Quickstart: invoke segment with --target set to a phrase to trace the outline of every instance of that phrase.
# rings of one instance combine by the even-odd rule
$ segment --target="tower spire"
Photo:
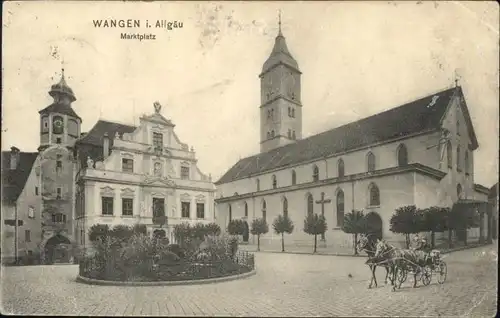
[[[279,20],[278,22],[279,26],[279,35],[282,35],[281,24],[281,8],[279,11],[279,18],[278,16]]]
[[[62,77],[63,80],[64,78],[64,58],[62,58],[61,63]]]

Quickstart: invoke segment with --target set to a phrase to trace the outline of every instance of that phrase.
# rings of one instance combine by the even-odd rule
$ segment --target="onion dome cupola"
[[[63,102],[67,98],[70,103],[76,101],[76,98],[74,94],[72,89],[70,88],[66,82],[64,74],[64,69],[62,69],[62,74],[61,79],[58,83],[51,86],[51,90],[49,91],[49,95],[54,98],[55,103],[56,102]]]
[[[288,49],[285,38],[282,32],[281,27],[281,17],[280,15],[279,24],[279,31],[277,36],[275,39],[275,43],[271,53],[269,57],[265,62],[263,66],[261,76],[276,66],[276,65],[283,64],[288,66],[300,73],[297,61],[293,57]]]

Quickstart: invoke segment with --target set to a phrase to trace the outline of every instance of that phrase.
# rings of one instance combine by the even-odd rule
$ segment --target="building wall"
[[[67,237],[70,241],[74,241],[74,226],[73,222],[74,216],[74,197],[75,185],[74,181],[75,165],[72,152],[60,145],[55,145],[48,148],[41,153],[40,163],[41,195],[43,199],[43,208],[54,207],[57,212],[65,215],[67,221],[63,224],[54,224],[51,214],[46,213],[42,217],[44,235],[46,241],[59,229],[63,230],[62,234]],[[57,161],[61,161],[61,167],[57,167]],[[60,196],[57,195],[60,190]]]
[[[382,216],[384,237],[390,239],[394,236],[388,230],[390,217],[397,207],[415,204],[419,209],[435,205],[442,206],[450,206],[459,199],[458,184],[462,187],[461,198],[484,199],[474,189],[474,162],[471,139],[468,132],[464,115],[460,106],[464,101],[455,96],[450,103],[449,108],[442,120],[442,127],[450,131],[447,135],[442,132],[430,132],[380,144],[374,144],[368,147],[331,157],[290,167],[279,168],[265,173],[218,185],[218,198],[234,198],[236,201],[239,195],[251,193],[255,196],[249,200],[249,217],[261,217],[260,207],[261,196],[255,198],[263,191],[273,188],[273,176],[277,177],[277,189],[292,185],[292,170],[295,171],[297,184],[312,183],[314,166],[319,167],[319,182],[316,182],[317,186],[310,190],[316,201],[320,196],[321,192],[325,192],[327,198],[335,199],[335,188],[343,188],[345,197],[345,213],[349,212],[352,208],[363,210],[367,213],[374,210]],[[343,159],[345,176],[367,172],[367,159],[370,152],[375,155],[375,171],[398,166],[398,148],[405,144],[408,154],[408,163],[416,163],[445,172],[445,177],[440,180],[417,173],[400,174],[392,176],[372,178],[356,181],[349,185],[340,183],[326,187],[321,184],[321,180],[338,177],[338,161]],[[299,210],[300,217],[292,219],[302,227],[306,204],[304,191],[297,191],[286,195],[292,197],[288,199],[289,210]],[[375,182],[380,189],[382,206],[371,210],[366,204],[368,187],[369,182]],[[221,225],[226,225],[228,221],[228,203],[217,204],[218,218]],[[280,201],[276,198],[268,198],[267,209],[276,215],[275,211],[280,211]],[[444,136],[451,141],[451,167],[448,166],[448,152],[445,143],[440,146],[440,141]],[[233,218],[242,215],[243,203],[237,201],[232,209]],[[333,213],[326,217],[329,225],[330,236],[335,232],[331,228],[332,222],[336,222]],[[343,240],[341,233],[330,238],[334,240]],[[469,163],[466,167],[465,150],[467,150]],[[458,154],[457,147],[462,148]]]
[[[324,213],[328,226],[326,237],[326,242],[352,241],[352,236],[342,232],[337,223],[337,195],[339,191],[344,191],[344,214],[354,209],[363,210],[365,214],[374,212],[380,215],[383,225],[383,236],[391,241],[401,239],[391,233],[388,226],[390,218],[396,209],[403,205],[414,204],[414,192],[415,178],[414,173],[403,173],[395,175],[349,182],[345,182],[308,189],[302,189],[294,191],[254,197],[244,200],[237,200],[230,203],[217,203],[218,216],[217,221],[222,229],[226,229],[229,221],[229,205],[231,205],[232,219],[248,219],[249,226],[253,218],[259,218],[263,217],[262,208],[264,199],[266,203],[266,219],[270,227],[270,232],[262,238],[264,243],[267,240],[282,239],[272,232],[272,223],[278,214],[283,214],[283,203],[285,196],[288,202],[288,213],[295,225],[294,233],[286,240],[298,243],[311,242],[311,237],[303,232],[303,223],[307,213],[307,198],[309,193],[313,195],[314,205],[313,213],[321,214],[322,210],[321,204],[315,202],[321,199],[321,192],[325,193],[325,199],[332,201],[324,205]],[[369,206],[369,188],[374,184],[380,189],[380,206]],[[245,218],[245,201],[248,206],[248,217]]]
[[[141,118],[141,125],[132,133],[121,136],[111,136],[114,140],[110,155],[101,162],[96,162],[94,166],[89,164],[86,169],[81,171],[79,200],[78,201],[78,243],[88,245],[88,231],[93,224],[108,224],[112,226],[120,224],[131,225],[139,223],[147,225],[149,233],[160,226],[153,223],[153,198],[163,198],[165,203],[165,214],[168,218],[168,227],[167,234],[172,242],[172,227],[176,224],[183,222],[194,223],[198,222],[207,223],[214,221],[214,205],[215,187],[210,178],[203,174],[196,165],[197,160],[194,151],[180,141],[173,131],[173,125],[164,122],[156,115]],[[104,196],[114,198],[113,215],[102,215],[102,200]],[[161,154],[154,152],[152,136],[154,132],[163,134],[163,150]],[[122,216],[122,198],[133,198],[133,216]],[[186,218],[182,217],[181,202],[190,202],[190,215]],[[133,171],[124,171],[122,165],[122,159],[133,159]],[[197,203],[204,203],[204,219],[198,219],[196,213]],[[181,175],[182,167],[189,168],[189,173],[187,178]],[[160,169],[155,170],[155,164],[160,164]]]
[[[18,247],[18,256],[24,256],[29,251],[36,251],[42,240],[42,228],[41,224],[42,220],[41,212],[42,206],[41,200],[39,179],[35,168],[40,159],[38,156],[32,168],[24,188],[19,197],[15,205],[13,205],[2,202],[2,219],[15,220],[15,212],[17,207],[17,219],[23,221],[23,225],[18,227],[17,239]],[[15,227],[6,225],[2,221],[2,257],[11,258],[15,257]],[[33,212],[31,218],[30,214],[30,208]],[[36,195],[36,186],[38,189],[38,195]],[[29,234],[25,233],[29,230]]]

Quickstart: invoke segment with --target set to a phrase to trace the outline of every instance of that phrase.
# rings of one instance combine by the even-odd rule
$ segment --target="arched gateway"
[[[46,241],[44,248],[44,255],[45,263],[51,264],[56,263],[67,263],[71,261],[71,253],[72,253],[70,240],[66,237],[60,234],[56,234]]]
[[[379,214],[375,212],[371,212],[366,215],[366,219],[367,233],[372,235],[379,239],[382,239],[383,227],[382,220]]]

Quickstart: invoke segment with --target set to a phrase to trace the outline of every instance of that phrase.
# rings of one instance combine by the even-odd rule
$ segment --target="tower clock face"
[[[53,133],[56,134],[62,134],[63,132],[63,122],[62,118],[58,117],[55,117],[53,121]]]

